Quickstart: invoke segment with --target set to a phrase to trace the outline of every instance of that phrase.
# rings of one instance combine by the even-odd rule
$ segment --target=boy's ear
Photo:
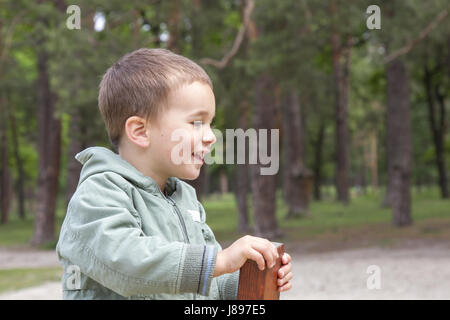
[[[150,145],[150,138],[148,134],[148,122],[143,118],[136,116],[131,116],[126,120],[125,127],[125,132],[129,140],[140,147],[145,148]]]

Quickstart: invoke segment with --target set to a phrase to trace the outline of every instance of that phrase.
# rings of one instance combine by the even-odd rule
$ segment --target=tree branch
[[[402,55],[406,54],[413,49],[414,45],[415,46],[427,36],[438,24],[448,16],[448,9],[446,9],[436,16],[436,18],[428,24],[426,28],[420,33],[418,37],[411,41],[410,43],[396,51],[390,54],[384,59],[384,63],[387,64]]]
[[[250,20],[250,17],[254,8],[254,0],[246,0],[246,6],[244,10],[243,19],[243,23],[235,39],[232,47],[230,51],[226,54],[224,56],[220,61],[209,58],[203,58],[198,61],[204,65],[212,65],[222,70],[229,62],[232,57],[236,54],[239,49],[242,42]]]

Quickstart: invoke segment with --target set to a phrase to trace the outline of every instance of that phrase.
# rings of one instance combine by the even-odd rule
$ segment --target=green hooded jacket
[[[239,272],[212,278],[217,255],[221,248],[207,224],[205,210],[196,197],[195,188],[175,177],[170,177],[166,184],[166,195],[162,194],[161,190],[154,180],[144,175],[114,152],[102,147],[91,147],[76,155],[76,159],[83,164],[77,189],[69,203],[56,248],[58,257],[64,268],[62,282],[64,299],[237,299]]]

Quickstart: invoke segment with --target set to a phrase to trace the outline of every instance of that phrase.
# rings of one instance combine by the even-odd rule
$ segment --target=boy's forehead
[[[196,82],[193,83],[183,86],[169,95],[169,107],[174,107],[178,113],[180,111],[191,116],[208,116],[215,117],[215,98],[213,92],[209,86]]]
[[[215,106],[215,104],[211,105],[195,104],[183,103],[179,103],[176,105],[169,106],[169,110],[173,112],[181,115],[181,114],[185,117],[193,118],[196,117],[207,117],[214,118],[216,113]]]

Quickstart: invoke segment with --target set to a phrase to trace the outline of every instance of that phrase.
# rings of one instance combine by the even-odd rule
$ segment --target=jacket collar
[[[104,147],[89,147],[76,155],[75,157],[83,166],[80,175],[79,184],[94,174],[105,172],[113,172],[118,174],[140,188],[158,196],[162,194],[158,184],[150,177],[143,174],[127,161],[120,157],[120,155]],[[179,179],[175,177],[169,177],[166,183],[165,188],[166,194],[172,195],[177,189],[177,185],[179,185]]]

